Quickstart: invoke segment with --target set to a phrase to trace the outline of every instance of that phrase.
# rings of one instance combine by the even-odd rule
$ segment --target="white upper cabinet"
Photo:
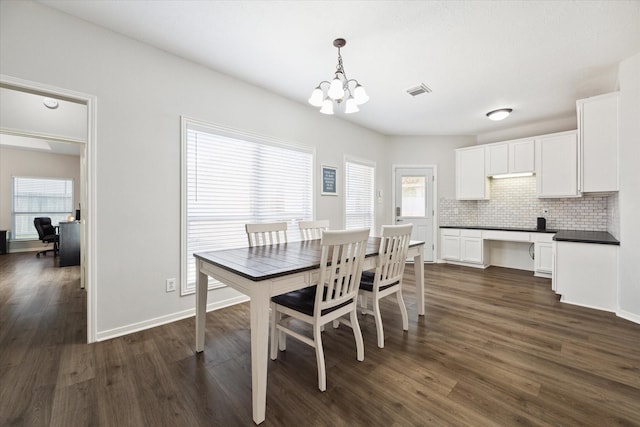
[[[514,141],[509,143],[509,173],[535,173],[535,148],[534,139],[528,139],[526,140]]]
[[[521,173],[535,173],[535,150],[534,139],[526,139],[492,144],[486,145],[486,172],[487,176]]]
[[[494,144],[486,146],[486,172],[487,176],[490,176],[509,173],[509,149],[508,143],[501,143],[499,144]]]
[[[580,143],[581,179],[580,191],[585,192],[605,192],[618,191],[618,93],[616,92],[577,101],[577,106],[579,137]]]
[[[456,197],[460,200],[472,200],[489,199],[488,189],[489,189],[485,172],[485,146],[474,147],[459,149],[456,150]]]
[[[580,195],[578,188],[578,154],[577,131],[570,131],[538,137],[535,141],[536,161],[536,181],[537,197],[542,198],[569,197],[576,197]]]

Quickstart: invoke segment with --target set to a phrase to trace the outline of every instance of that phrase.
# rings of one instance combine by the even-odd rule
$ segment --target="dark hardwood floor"
[[[369,317],[360,317],[365,343],[365,362],[357,362],[353,335],[348,327],[328,328],[323,334],[327,367],[327,392],[318,392],[314,349],[291,339],[276,362],[269,361],[266,426],[377,426],[504,425],[591,426],[640,425],[640,326],[603,312],[560,303],[550,288],[550,280],[534,278],[529,272],[497,268],[482,270],[443,265],[425,266],[427,316],[417,319],[411,265],[407,270],[405,298],[410,316],[409,332],[402,332],[400,316],[393,298],[382,303],[386,340],[385,349],[377,348],[374,321]],[[33,253],[0,255],[0,426],[252,426],[248,303],[208,313],[205,352],[194,355],[194,318],[104,342],[86,345],[86,296],[80,288],[78,267],[55,268],[51,257],[37,259]]]

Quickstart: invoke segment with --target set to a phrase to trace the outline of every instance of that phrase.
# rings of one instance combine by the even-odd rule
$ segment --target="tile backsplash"
[[[480,226],[524,228],[536,228],[536,217],[543,216],[547,219],[547,229],[610,231],[614,236],[619,228],[617,194],[609,195],[588,195],[576,198],[540,199],[536,197],[536,177],[527,177],[490,180],[490,200],[472,201],[460,201],[453,199],[439,199],[439,217],[440,225]],[[548,214],[543,214],[543,209],[548,209]]]

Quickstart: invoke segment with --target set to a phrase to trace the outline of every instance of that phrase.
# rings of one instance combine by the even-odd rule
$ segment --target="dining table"
[[[274,296],[317,284],[319,274],[321,251],[321,240],[309,240],[267,245],[194,253],[196,264],[196,352],[203,352],[205,342],[205,326],[208,290],[208,278],[212,277],[250,297],[251,368],[253,421],[258,425],[265,420],[267,381],[270,299]],[[414,266],[418,315],[425,315],[424,288],[424,241],[410,241],[407,259],[413,258]],[[363,270],[375,269],[381,238],[371,236],[368,240]]]

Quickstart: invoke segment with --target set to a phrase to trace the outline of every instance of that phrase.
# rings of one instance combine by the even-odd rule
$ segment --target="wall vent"
[[[415,96],[426,93],[430,93],[433,91],[423,83],[418,86],[414,87],[412,87],[406,90],[407,93],[412,96]]]

